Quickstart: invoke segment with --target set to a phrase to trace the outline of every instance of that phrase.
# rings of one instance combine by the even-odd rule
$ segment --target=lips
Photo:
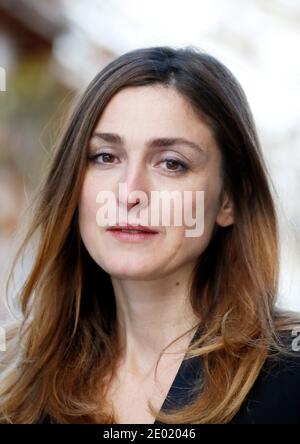
[[[137,225],[128,225],[128,223],[125,227],[125,225],[118,225],[107,228],[108,231],[115,231],[122,232],[135,233],[139,234],[140,233],[150,233],[154,234],[158,232],[145,226]]]

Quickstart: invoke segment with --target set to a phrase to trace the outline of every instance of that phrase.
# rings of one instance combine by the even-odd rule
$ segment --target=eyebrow
[[[146,148],[164,147],[168,147],[178,145],[184,145],[189,147],[200,151],[204,153],[205,151],[200,145],[194,142],[187,139],[181,137],[177,138],[167,137],[162,137],[158,138],[152,138],[146,142]],[[106,133],[94,132],[92,137],[96,137],[106,142],[115,144],[120,145],[125,145],[125,139],[119,135],[115,133]]]

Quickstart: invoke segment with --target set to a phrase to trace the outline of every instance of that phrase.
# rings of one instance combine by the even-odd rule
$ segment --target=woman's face
[[[220,194],[222,189],[221,170],[221,155],[210,129],[195,113],[187,101],[172,88],[160,85],[146,86],[125,88],[117,93],[107,105],[96,126],[88,148],[89,161],[79,201],[79,226],[82,239],[89,253],[96,263],[113,277],[125,279],[147,280],[160,278],[187,266],[193,265],[209,243],[215,223],[225,226],[232,223],[231,207],[220,201]],[[139,190],[144,192],[148,199],[148,205],[142,210],[150,215],[146,224],[135,221],[158,232],[145,240],[133,241],[118,238],[104,226],[97,224],[97,213],[101,205],[96,202],[97,195],[103,191],[110,191],[114,193],[117,209],[128,215],[135,204],[127,202],[125,198],[119,195],[119,183],[126,184],[128,193]],[[196,217],[196,190],[204,192],[204,230],[200,236],[186,236],[186,230],[193,228],[186,224],[183,215],[183,222],[180,226],[175,225],[172,211],[169,226],[162,222],[161,216],[159,226],[152,226],[150,216],[153,199],[151,194],[153,190],[169,192],[179,191],[185,206],[184,210]],[[192,142],[194,146],[179,142],[149,143],[149,139],[161,139],[163,138],[180,138]],[[116,134],[123,139],[121,143],[106,134]],[[184,200],[184,191],[190,191],[191,199]]]

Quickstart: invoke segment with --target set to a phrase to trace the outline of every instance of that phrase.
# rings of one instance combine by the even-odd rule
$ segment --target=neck
[[[176,276],[170,275],[161,279],[146,281],[141,281],[111,278],[116,300],[117,312],[117,321],[120,334],[119,338],[124,361],[131,371],[143,374],[151,367],[165,347],[180,336],[185,335],[166,349],[167,353],[184,354],[195,332],[195,328],[199,325],[199,319],[193,312],[189,299],[188,291],[191,268],[175,272]]]

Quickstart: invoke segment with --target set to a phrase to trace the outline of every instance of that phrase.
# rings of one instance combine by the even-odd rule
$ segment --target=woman
[[[277,309],[278,253],[277,222],[266,170],[252,116],[242,89],[229,70],[213,57],[192,48],[154,47],[134,50],[119,57],[103,69],[90,84],[73,111],[43,184],[26,243],[37,233],[38,240],[35,262],[20,295],[25,320],[15,336],[18,359],[1,377],[1,421],[13,423],[193,423],[300,422],[300,360],[295,345],[298,316]],[[203,228],[200,232],[187,235],[187,219],[177,226],[172,217],[171,224],[140,222],[137,211],[155,213],[153,191],[176,192],[186,197],[185,208],[191,219],[195,212]],[[105,219],[101,205],[107,195],[116,197],[107,209],[118,208],[118,219]],[[199,210],[196,190],[203,193],[203,213]],[[119,192],[119,184],[126,185],[128,194]],[[270,404],[269,391],[277,398]],[[128,215],[136,219],[128,223]],[[192,198],[184,194],[192,191]],[[182,206],[174,214],[184,211]]]

